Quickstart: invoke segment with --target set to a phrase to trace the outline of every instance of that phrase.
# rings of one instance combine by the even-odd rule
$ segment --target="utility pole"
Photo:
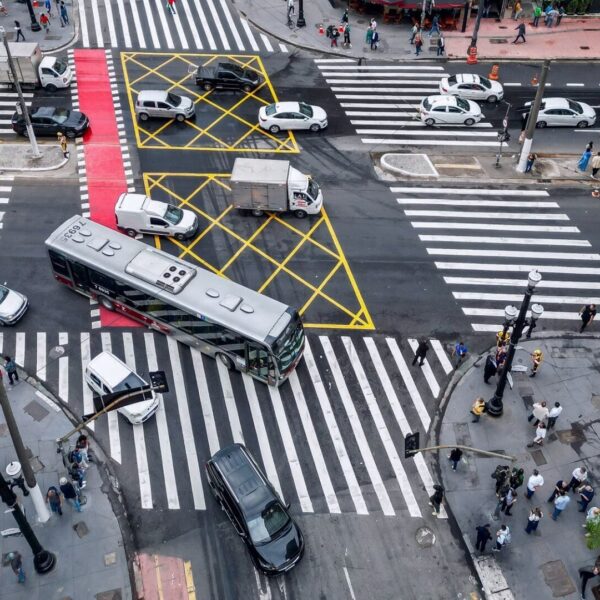
[[[478,33],[483,13],[483,3],[481,0],[478,5],[477,15],[475,24],[470,45],[470,48],[476,48],[477,46]]]
[[[298,17],[296,23],[296,25],[298,28],[306,26],[306,22],[304,14],[304,11],[303,0],[299,0],[299,4]]]
[[[543,62],[541,74],[535,99],[530,111],[520,156],[517,167],[517,171],[524,173],[526,168],[527,158],[532,148],[534,130],[536,129],[537,118],[543,97],[547,78],[550,66],[550,60],[547,59]]]
[[[10,50],[9,44],[7,40],[6,32],[4,27],[0,27],[0,37],[4,45],[10,70],[12,74],[14,84],[18,95],[17,112],[23,115],[25,122],[28,135],[31,144],[33,156],[35,158],[41,158],[41,153],[40,153],[32,126],[29,114],[22,92],[17,73]]]
[[[26,2],[31,22],[31,31],[36,32],[40,31],[41,27],[37,21],[35,13],[32,4],[32,0],[26,0]]]
[[[44,523],[48,521],[50,517],[50,513],[41,492],[36,480],[19,431],[9,402],[3,382],[0,379],[0,403],[13,444],[19,461],[21,465],[24,477],[36,510],[39,522]]]

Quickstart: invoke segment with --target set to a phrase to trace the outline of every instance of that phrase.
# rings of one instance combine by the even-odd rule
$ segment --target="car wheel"
[[[581,121],[577,123],[577,128],[587,128],[589,125],[587,121]]]
[[[2,327],[6,326],[6,323],[2,320],[0,320],[0,327]]]
[[[321,129],[320,127],[317,123],[315,123],[310,126],[310,131],[315,132],[321,131],[319,130]]]
[[[206,91],[210,91],[213,89],[213,85],[211,83],[207,82],[206,81],[203,85],[203,89]]]
[[[222,353],[218,353],[217,356],[218,360],[226,367],[226,369],[230,371],[234,369],[234,365],[233,362],[230,357]]]
[[[547,124],[545,121],[538,121],[536,124],[536,128],[545,128]]]
[[[131,229],[127,229],[126,231],[127,235],[133,238],[135,238],[137,234],[136,230]]]
[[[497,96],[493,95],[492,95],[488,97],[487,100],[488,103],[496,103],[498,100]]]
[[[178,233],[174,235],[175,239],[179,241],[183,241],[185,238],[184,234],[182,233]]]
[[[53,84],[49,84],[45,86],[45,89],[50,92],[52,92],[52,93],[57,91],[57,87]]]
[[[139,119],[142,121],[146,121],[149,119],[149,115],[146,113],[139,113]]]
[[[427,118],[425,121],[425,125],[429,126],[433,126],[435,124],[435,120],[431,118]]]
[[[269,127],[269,131],[273,134],[277,134],[280,131],[280,127],[277,125],[272,125]]]
[[[264,215],[264,211],[263,211],[259,209],[253,209],[251,212],[253,216],[258,217],[260,217]]]
[[[252,90],[253,89],[251,85],[247,84],[245,84],[242,86],[242,90],[246,93],[250,93]]]
[[[465,126],[471,126],[475,123],[474,119],[470,118],[469,118],[465,120],[464,123]]]
[[[304,218],[307,216],[307,212],[303,210],[299,209],[294,211],[294,215],[298,218]]]
[[[113,302],[108,298],[104,296],[99,296],[98,300],[102,307],[103,307],[107,310],[112,311],[116,310],[115,309]]]
[[[27,128],[25,127],[22,132],[22,135],[28,138],[29,136],[29,132]]]
[[[177,114],[176,116],[176,120],[179,122],[181,122],[185,121],[185,115],[181,114]]]

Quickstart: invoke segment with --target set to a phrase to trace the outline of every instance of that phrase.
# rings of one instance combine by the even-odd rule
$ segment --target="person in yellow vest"
[[[531,355],[533,363],[532,366],[532,371],[529,377],[535,377],[543,361],[543,354],[540,349],[536,349]]]
[[[486,403],[482,397],[478,397],[472,405],[471,412],[474,417],[472,423],[479,422],[481,416],[485,411],[486,407]]]
[[[500,330],[497,334],[496,339],[497,337],[497,346],[498,348],[509,343],[511,337],[509,332],[508,331],[504,332],[504,330]]]

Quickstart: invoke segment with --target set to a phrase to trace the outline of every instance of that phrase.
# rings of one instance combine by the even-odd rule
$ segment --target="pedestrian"
[[[497,348],[504,346],[509,343],[511,335],[509,331],[499,330],[496,336],[496,344]]]
[[[415,23],[412,28],[411,32],[411,36],[409,40],[409,41],[411,45],[415,43],[414,42],[416,36],[419,31],[419,26]]]
[[[295,11],[294,0],[288,0],[287,4],[288,10],[288,19],[290,19],[292,14],[295,14]]]
[[[572,477],[567,487],[567,491],[574,490],[579,487],[587,481],[588,473],[586,467],[577,467],[572,473]]]
[[[592,152],[590,148],[586,148],[581,157],[578,163],[578,168],[581,172],[585,172],[587,169],[590,160],[592,155]]]
[[[60,493],[58,489],[54,486],[50,486],[47,492],[46,497],[46,501],[53,513],[57,513],[61,516],[63,515],[62,510],[62,498]]]
[[[594,498],[595,492],[594,488],[588,483],[587,483],[582,486],[579,489],[580,500],[578,500],[578,503],[581,507],[579,512],[586,512],[589,504],[592,500]]]
[[[542,446],[547,433],[547,429],[545,423],[541,422],[537,425],[535,436],[532,442],[526,445],[528,447],[532,447],[535,445]]]
[[[78,438],[76,445],[76,447],[79,451],[82,457],[82,464],[85,468],[89,467],[89,463],[90,459],[89,454],[89,444],[87,436],[85,434],[81,434]]]
[[[591,162],[592,170],[592,178],[597,179],[598,179],[597,175],[599,170],[600,170],[600,152],[599,152],[592,158]]]
[[[64,158],[67,159],[69,158],[68,145],[67,139],[63,132],[59,132],[57,135],[58,141]]]
[[[344,27],[344,40],[343,45],[348,48],[352,48],[351,40],[350,35],[351,27],[349,23],[346,23]]]
[[[454,448],[448,456],[449,461],[452,463],[452,469],[456,471],[458,463],[459,463],[462,457],[463,451],[459,448]]]
[[[559,417],[563,409],[559,402],[555,402],[554,406],[550,410],[548,415],[548,419],[547,428],[549,430],[555,426],[557,418]]]
[[[74,506],[77,511],[81,513],[81,506],[78,491],[72,483],[68,481],[66,477],[62,477],[59,481],[60,490],[67,501]]]
[[[379,46],[379,33],[375,30],[374,29],[371,41],[371,50],[377,50]]]
[[[534,9],[533,16],[533,26],[537,28],[539,24],[540,17],[542,16],[542,8],[538,5],[536,5]]]
[[[533,404],[532,411],[527,420],[530,422],[535,418],[536,419],[532,426],[537,426],[541,420],[545,422],[548,416],[549,412],[547,405],[545,401],[541,401]]]
[[[175,7],[175,0],[167,0],[167,5],[171,14],[174,15],[176,14]]]
[[[526,528],[525,529],[525,533],[529,534],[536,531],[539,524],[540,519],[544,516],[539,507],[535,507],[530,511]]]
[[[510,476],[510,481],[509,483],[512,488],[516,490],[518,488],[523,484],[524,480],[524,469],[522,468],[513,467],[512,472]]]
[[[495,470],[491,475],[492,478],[496,480],[495,492],[497,496],[501,496],[500,492],[510,478],[510,467],[507,465],[498,465]]]
[[[474,402],[470,411],[473,416],[472,423],[479,422],[481,415],[486,411],[486,405],[485,401],[482,397],[478,397]]]
[[[437,56],[443,56],[445,49],[445,41],[444,37],[440,33],[440,35],[437,42]]]
[[[44,5],[48,15],[50,17],[52,16],[51,9],[51,0],[45,0]]]
[[[557,496],[554,502],[554,510],[551,516],[552,519],[556,521],[559,516],[563,512],[570,501],[570,497],[564,492],[560,492]]]
[[[556,17],[556,26],[557,28],[560,24],[564,15],[566,14],[566,12],[562,5],[558,7],[558,13]]]
[[[483,377],[484,379],[484,383],[489,384],[489,379],[497,374],[497,364],[495,359],[493,355],[489,354],[486,358],[484,369]]]
[[[333,47],[338,47],[338,45],[337,40],[340,34],[338,29],[337,27],[333,27],[331,31],[331,42],[330,46]]]
[[[466,357],[468,350],[465,344],[460,340],[455,346],[452,355],[455,359],[456,363],[455,365],[458,369],[458,367]]]
[[[547,14],[545,21],[545,26],[551,28],[553,24],[555,19],[559,16],[559,11],[554,8],[552,8]]]
[[[497,366],[497,374],[500,374],[504,366],[507,356],[507,352],[506,347],[503,345],[497,348],[496,353],[495,359]]]
[[[476,528],[477,535],[475,548],[483,554],[485,552],[485,548],[488,541],[492,539],[490,528],[490,523],[484,525],[478,526]]]
[[[76,462],[71,462],[69,469],[69,474],[73,480],[77,482],[78,486],[82,489],[86,487],[87,484],[86,479],[86,473],[84,468]]]
[[[568,492],[568,483],[563,480],[560,480],[556,482],[553,492],[546,502],[550,502],[549,503],[553,502],[558,494],[564,492]]]
[[[521,3],[519,0],[517,0],[517,1],[514,6],[513,19],[517,21],[520,17],[523,11]]]
[[[415,51],[416,56],[419,56],[423,43],[422,38],[420,32],[415,38],[414,44],[416,49],[416,53]]]
[[[590,579],[599,575],[600,573],[600,555],[596,560],[594,565],[587,566],[579,569],[579,573],[581,581],[581,600],[585,600],[585,592],[587,584]]]
[[[586,327],[592,323],[596,315],[596,305],[594,304],[583,306],[579,312],[579,315],[582,321],[582,324],[580,329],[580,333],[582,333]]]
[[[529,376],[531,377],[535,377],[543,361],[543,354],[540,349],[536,349],[531,355],[532,359],[532,370]]]
[[[373,31],[376,31],[377,27],[377,23],[375,19],[373,18],[371,18],[370,22],[370,26]]]
[[[6,559],[10,562],[11,568],[17,577],[18,583],[25,583],[26,578],[25,573],[23,569],[22,562],[22,555],[17,551],[10,552],[6,555]]]
[[[531,476],[528,479],[526,495],[527,499],[530,499],[537,490],[544,485],[544,479],[537,469],[534,469]]]
[[[440,34],[439,23],[439,19],[438,15],[434,15],[432,19],[432,23],[428,34],[430,38],[434,32],[439,35]]]
[[[516,503],[517,499],[517,492],[513,488],[509,488],[509,489],[503,500],[501,508],[507,516],[512,516],[511,512],[512,506]]]
[[[429,505],[434,508],[432,515],[438,516],[440,511],[441,505],[444,499],[444,487],[438,484],[433,485],[434,493],[430,498]]]
[[[341,21],[342,24],[347,24],[349,21],[349,13],[348,8],[346,8],[342,16]]]
[[[15,380],[18,382],[19,380],[16,363],[10,358],[12,357],[8,356],[4,356],[4,367],[8,375],[9,379],[9,384],[12,386]]]
[[[522,40],[524,44],[526,41],[525,37],[526,29],[525,25],[523,22],[518,25],[518,27],[514,29],[518,31],[517,35],[515,39],[512,43],[515,44],[517,43],[519,39],[523,39]]]
[[[14,22],[15,26],[14,28],[16,36],[15,41],[16,42],[18,42],[20,38],[25,42],[25,38],[19,21],[15,20]]]
[[[499,552],[504,546],[510,543],[511,539],[510,531],[507,525],[503,524],[500,528],[496,534],[496,542],[493,551]]]
[[[45,13],[41,13],[40,17],[39,18],[39,22],[42,26],[44,29],[46,33],[48,33],[50,29],[50,21],[48,17]]]
[[[59,13],[60,17],[61,27],[63,27],[68,24],[69,24],[69,20],[66,6],[63,0],[60,1],[59,9]]]
[[[531,153],[528,155],[525,172],[527,173],[531,172],[534,163],[537,158],[537,156],[535,153]]]
[[[421,338],[420,340],[413,359],[412,363],[413,367],[419,359],[419,366],[423,366],[426,356],[426,354],[429,348],[429,344],[425,338]]]
[[[370,46],[371,44],[373,34],[373,30],[372,27],[369,26],[366,33],[366,40],[365,38],[366,44]]]

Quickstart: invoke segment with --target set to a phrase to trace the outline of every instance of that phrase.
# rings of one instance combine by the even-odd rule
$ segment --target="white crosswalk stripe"
[[[18,102],[18,95],[11,86],[5,85],[7,86],[0,86],[0,135],[7,135],[12,136],[16,135],[12,128],[12,117],[16,110],[16,106]],[[31,106],[34,95],[33,92],[24,91],[23,95],[27,106]],[[2,185],[2,181],[0,181],[0,196],[2,196]]]
[[[82,375],[87,363],[103,349],[120,357],[130,368],[142,374],[160,369],[166,372],[170,392],[159,397],[160,404],[154,418],[133,427],[115,411],[99,418],[94,424],[95,438],[106,447],[118,471],[122,468],[128,484],[135,490],[135,500],[145,510],[209,509],[202,463],[221,448],[233,441],[246,444],[282,497],[305,513],[404,515],[409,518],[427,518],[427,503],[434,481],[425,454],[403,459],[403,437],[418,429],[426,434],[431,422],[429,411],[436,411],[440,390],[450,372],[446,352],[439,340],[429,340],[432,350],[423,368],[410,368],[416,340],[375,337],[314,337],[307,340],[304,358],[284,385],[274,389],[232,370],[173,339],[139,330],[112,332],[61,334],[0,332],[0,352],[14,356],[17,363],[31,374],[45,375],[45,385],[78,415],[93,411],[92,395]],[[51,352],[57,339],[64,352]],[[426,399],[434,404],[428,410]]]
[[[443,279],[451,288],[453,297],[459,302],[465,315],[475,318],[471,324],[474,331],[493,331],[502,327],[504,308],[507,304],[519,304],[527,284],[527,274],[535,268],[544,277],[536,290],[535,301],[546,306],[542,319],[559,321],[553,328],[573,328],[572,321],[578,319],[578,308],[582,305],[598,302],[600,285],[589,278],[600,275],[600,253],[592,252],[592,244],[582,236],[578,227],[562,224],[570,221],[568,214],[561,212],[559,203],[551,199],[548,191],[541,189],[485,188],[480,186],[466,187],[429,187],[417,186],[394,186],[390,188],[399,206],[422,242],[428,255],[435,258],[435,266],[443,272]],[[445,230],[443,233],[420,233],[427,229]],[[506,211],[484,210],[489,207],[503,207]],[[569,290],[571,295],[560,295],[560,290]],[[573,251],[585,248],[590,252]]]
[[[109,45],[114,48],[168,50],[206,50],[217,51],[287,53],[289,49],[283,44],[278,44],[276,50],[269,36],[254,30],[245,18],[241,17],[229,0],[179,0],[175,4],[175,13],[171,14],[165,0],[139,0],[133,3],[126,0],[78,0],[82,44],[84,48],[99,48]]]
[[[485,120],[485,109],[482,121],[471,126],[447,124],[428,127],[420,120],[419,107],[424,97],[438,94],[440,79],[448,75],[442,66],[423,65],[419,63],[403,66],[376,64],[365,65],[327,62],[317,59],[316,63],[326,83],[338,100],[363,143],[367,145],[414,146],[432,147],[441,146],[494,147],[498,145],[497,132],[492,130],[492,124]],[[363,120],[353,117],[372,117]],[[369,110],[352,110],[360,108]]]

